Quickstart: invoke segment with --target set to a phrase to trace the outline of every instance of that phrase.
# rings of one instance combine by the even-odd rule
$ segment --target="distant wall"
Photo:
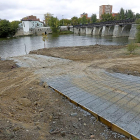
[[[15,35],[16,36],[31,35],[41,35],[46,33],[47,34],[51,34],[52,32],[51,28],[49,27],[43,27],[29,28],[30,27],[30,23],[29,22],[25,22],[26,26],[22,28],[19,28]],[[73,31],[73,26],[69,26],[69,29],[68,26],[60,26],[60,30],[63,31],[67,31],[68,30]]]
[[[15,38],[17,36],[24,36],[24,33],[22,28],[18,28],[18,29],[15,35],[14,34]]]
[[[40,35],[45,34],[46,31],[46,34],[51,34],[52,32],[51,28],[49,27],[40,27],[42,28],[37,28],[33,29],[33,34],[36,35]]]

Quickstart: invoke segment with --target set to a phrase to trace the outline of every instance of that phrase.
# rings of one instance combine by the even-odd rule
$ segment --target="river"
[[[83,46],[99,44],[102,45],[124,45],[128,44],[129,41],[127,37],[116,38],[110,37],[112,36],[103,37],[99,36],[83,35],[80,36],[72,34],[66,35],[53,36],[52,34],[48,35],[48,39],[45,42],[45,47],[48,48],[57,47],[61,47],[70,46],[68,47],[77,46]],[[3,58],[28,54],[31,50],[35,50],[39,49],[44,48],[44,43],[42,39],[42,36],[25,36],[27,37],[23,37],[4,39],[0,39],[0,57]]]

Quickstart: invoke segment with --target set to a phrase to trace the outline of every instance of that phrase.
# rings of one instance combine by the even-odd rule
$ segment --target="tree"
[[[105,13],[101,15],[101,22],[110,21],[114,20],[114,16],[113,18],[112,14],[106,13],[108,14]]]
[[[119,13],[118,14],[116,19],[118,20],[131,19],[136,17],[132,10],[130,9],[125,11],[123,8],[121,8]]]
[[[126,14],[126,18],[129,19],[131,19],[135,17],[135,16],[132,11],[133,10],[128,10]]]
[[[140,19],[138,19],[136,20],[137,28],[136,40],[139,44],[140,42]]]
[[[75,16],[71,18],[71,24],[74,25],[78,25],[79,21],[78,23],[78,17],[75,17]]]
[[[45,24],[47,27],[50,19],[51,19],[52,15],[51,13],[46,13],[45,15],[44,13]]]
[[[47,35],[43,34],[42,37],[43,42],[44,40],[44,49],[45,47],[45,42],[48,38],[47,39]]]
[[[91,23],[95,23],[97,21],[97,17],[96,14],[92,14],[90,21]]]
[[[135,17],[138,18],[140,18],[140,14],[138,13],[136,13]]]
[[[15,34],[17,31],[18,26],[20,22],[21,21],[12,21],[10,24],[10,35],[13,35],[11,36],[15,35]]]
[[[60,26],[67,26],[71,24],[71,20],[67,19],[61,19],[60,22]]]
[[[81,18],[81,23],[83,24],[87,24],[88,21],[85,15]]]
[[[119,14],[119,19],[121,20],[125,19],[125,12],[123,8],[121,8]]]
[[[48,24],[51,28],[53,33],[57,33],[59,29],[59,21],[56,16],[56,19],[55,17],[51,17]]]
[[[7,20],[0,20],[0,37],[7,37],[10,33],[10,22]]]

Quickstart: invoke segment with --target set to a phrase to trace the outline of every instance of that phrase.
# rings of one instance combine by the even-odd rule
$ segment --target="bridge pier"
[[[94,27],[93,30],[93,35],[100,35],[98,34],[99,30],[99,27]]]
[[[80,32],[80,28],[74,28],[73,31],[74,29],[74,34],[79,34]]]
[[[114,26],[115,25],[111,26],[110,26],[108,30],[108,35],[113,36]]]
[[[70,31],[73,32],[74,32],[74,30],[73,26],[70,26]]]
[[[87,27],[86,28],[86,34],[89,35],[93,34],[93,28]]]
[[[113,33],[113,37],[121,37],[122,27],[119,25],[115,25]]]
[[[130,30],[129,39],[136,39],[137,29],[137,24],[132,24],[132,25]]]
[[[105,26],[104,25],[102,31],[101,36],[107,36],[108,35],[109,27]]]
[[[122,28],[121,36],[126,37],[124,36],[128,37],[130,33],[131,25],[126,25],[123,27]]]
[[[80,28],[80,34],[86,34],[86,28],[84,27],[82,28]]]

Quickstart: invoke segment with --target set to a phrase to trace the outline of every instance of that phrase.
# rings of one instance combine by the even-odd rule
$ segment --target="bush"
[[[138,46],[136,43],[131,43],[129,44],[128,45],[127,50],[130,54],[134,53],[135,49],[139,47]]]
[[[137,43],[140,43],[140,19],[138,19],[135,21],[137,25],[137,30],[136,39]]]

